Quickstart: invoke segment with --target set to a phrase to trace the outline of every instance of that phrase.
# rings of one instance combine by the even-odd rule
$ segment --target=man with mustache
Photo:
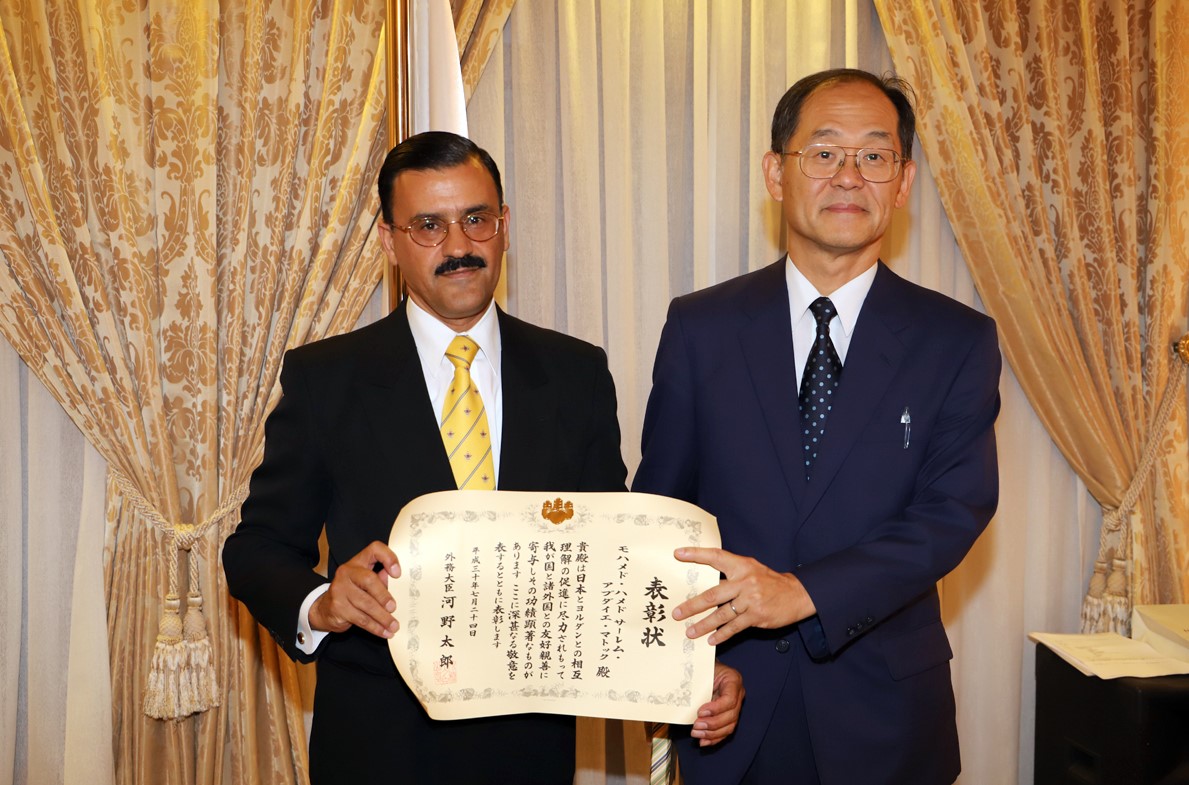
[[[317,660],[317,683],[310,748],[310,779],[314,785],[386,780],[414,785],[531,783],[569,785],[576,769],[573,717],[526,715],[443,722],[430,720],[395,670],[385,641],[396,631],[400,612],[387,590],[386,577],[402,578],[397,557],[386,545],[391,525],[406,502],[426,493],[448,490],[624,491],[626,470],[621,458],[614,386],[603,349],[508,316],[492,301],[508,242],[509,207],[504,204],[498,168],[486,151],[456,134],[433,132],[412,136],[390,152],[378,176],[383,251],[404,279],[408,296],[392,314],[375,324],[288,352],[281,377],[284,395],[267,422],[264,460],[255,472],[237,531],[225,543],[223,559],[229,587],[295,660]],[[472,452],[461,448],[450,422],[459,362],[466,363],[480,416],[470,421],[484,446]],[[711,744],[732,731],[741,694],[736,673],[718,670],[719,696],[709,705],[703,737]],[[315,572],[323,528],[329,551],[329,580]]]
[[[882,242],[894,210],[906,204],[915,173],[911,152],[915,119],[905,83],[860,71],[843,69],[809,75],[792,86],[777,105],[763,171],[768,192],[781,206],[789,253],[774,264],[672,302],[659,345],[643,432],[643,456],[632,489],[683,498],[717,516],[724,549],[680,549],[677,558],[713,566],[724,575],[719,585],[673,610],[673,619],[713,610],[688,631],[743,674],[748,690],[737,733],[723,746],[704,748],[677,742],[685,785],[816,785],[941,785],[954,782],[960,770],[948,644],[935,583],[959,563],[996,510],[998,490],[994,432],[1001,361],[993,321],[962,305],[897,277],[880,260]]]

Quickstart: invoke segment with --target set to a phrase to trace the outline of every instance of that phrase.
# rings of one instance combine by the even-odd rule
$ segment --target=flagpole
[[[387,136],[389,149],[410,136],[412,125],[412,107],[410,71],[410,39],[413,0],[387,0],[387,75],[388,79]],[[399,275],[389,263],[385,262],[383,284],[385,301],[389,311],[394,310],[399,303],[402,286]]]

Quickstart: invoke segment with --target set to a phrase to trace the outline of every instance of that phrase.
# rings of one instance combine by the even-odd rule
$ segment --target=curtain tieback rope
[[[1159,453],[1161,438],[1177,399],[1179,390],[1189,372],[1189,333],[1171,345],[1173,355],[1181,361],[1181,373],[1175,368],[1170,372],[1163,397],[1136,471],[1118,506],[1114,508],[1104,506],[1099,552],[1082,609],[1082,633],[1115,631],[1125,635],[1129,632],[1131,603],[1126,575],[1129,562],[1130,540],[1125,528],[1130,515],[1149,476]],[[1107,545],[1109,537],[1117,533],[1120,537],[1121,555],[1117,555]]]
[[[128,504],[169,538],[169,590],[164,600],[154,651],[146,685],[143,709],[146,715],[158,719],[178,719],[219,706],[219,690],[204,616],[197,557],[191,550],[213,525],[239,509],[248,493],[248,482],[242,483],[214,513],[198,524],[170,524],[123,473],[113,470],[112,477]],[[186,552],[189,571],[189,584],[184,620],[181,614],[178,574],[179,552]]]

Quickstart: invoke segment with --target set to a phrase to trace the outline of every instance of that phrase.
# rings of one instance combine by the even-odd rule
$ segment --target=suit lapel
[[[764,270],[742,303],[742,307],[749,320],[739,334],[741,349],[791,498],[796,508],[803,491],[804,477],[797,398],[797,390],[788,295],[784,277],[784,257]]]
[[[556,412],[557,402],[548,383],[548,373],[520,322],[497,309],[501,334],[502,369],[501,376],[503,409],[499,485],[501,490],[532,490],[547,489],[551,445],[556,443],[554,431],[559,420]]]
[[[433,411],[406,313],[404,302],[381,323],[382,337],[376,342],[375,355],[361,385],[360,402],[375,429],[382,456],[389,468],[388,475],[396,481],[407,480],[419,489],[415,495],[436,490],[452,490],[456,486],[441,438],[436,415]]]
[[[815,464],[811,479],[806,488],[803,507],[803,518],[812,512],[867,426],[885,392],[898,371],[906,350],[903,332],[912,321],[911,311],[897,294],[899,279],[880,262],[876,277],[864,303],[849,346],[841,381],[828,422],[826,437]]]

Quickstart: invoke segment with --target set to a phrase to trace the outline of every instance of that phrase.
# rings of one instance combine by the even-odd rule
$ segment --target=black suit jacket
[[[748,693],[734,737],[705,750],[683,742],[678,748],[687,785],[728,785],[739,780],[755,756],[782,691],[796,690],[803,702],[810,739],[788,739],[788,744],[810,744],[822,783],[942,785],[954,781],[960,767],[949,666],[951,650],[942,624],[936,582],[958,564],[994,514],[998,492],[994,423],[999,407],[998,384],[1001,363],[993,320],[950,299],[901,279],[881,263],[856,324],[811,482],[805,482],[796,374],[788,298],[783,261],[674,301],[661,338],[644,425],[643,455],[632,489],[686,499],[717,516],[724,548],[799,577],[815,603],[818,614],[789,628],[748,630],[719,647],[719,658],[741,671]],[[910,416],[911,433],[906,441],[905,412]]]
[[[295,660],[314,659],[294,647],[301,601],[326,579],[314,572],[323,526],[329,549],[329,575],[373,540],[386,542],[394,520],[405,503],[423,494],[456,488],[403,305],[378,323],[287,352],[281,376],[283,396],[266,422],[265,455],[253,476],[238,528],[225,543],[223,560],[230,590]],[[502,490],[625,491],[626,470],[621,458],[614,386],[603,350],[585,342],[523,322],[499,311],[503,416],[499,485]],[[371,771],[421,772],[401,782],[448,782],[427,752],[445,739],[439,754],[482,754],[506,761],[535,751],[534,735],[560,745],[556,718],[520,718],[462,723],[431,722],[397,675],[384,639],[355,628],[328,636],[316,653],[320,669],[311,750],[340,781],[351,781],[336,753],[368,740],[363,726],[381,723],[394,732],[371,740],[371,745],[399,737],[400,749],[391,751],[391,766],[378,766]],[[376,689],[384,690],[383,706],[366,719],[344,715],[379,700]],[[322,682],[335,682],[337,692],[358,692],[351,697],[323,695]],[[499,781],[500,776],[466,773],[465,782]],[[569,739],[572,769],[572,720],[561,720]],[[458,736],[457,729],[469,727],[475,732]]]

